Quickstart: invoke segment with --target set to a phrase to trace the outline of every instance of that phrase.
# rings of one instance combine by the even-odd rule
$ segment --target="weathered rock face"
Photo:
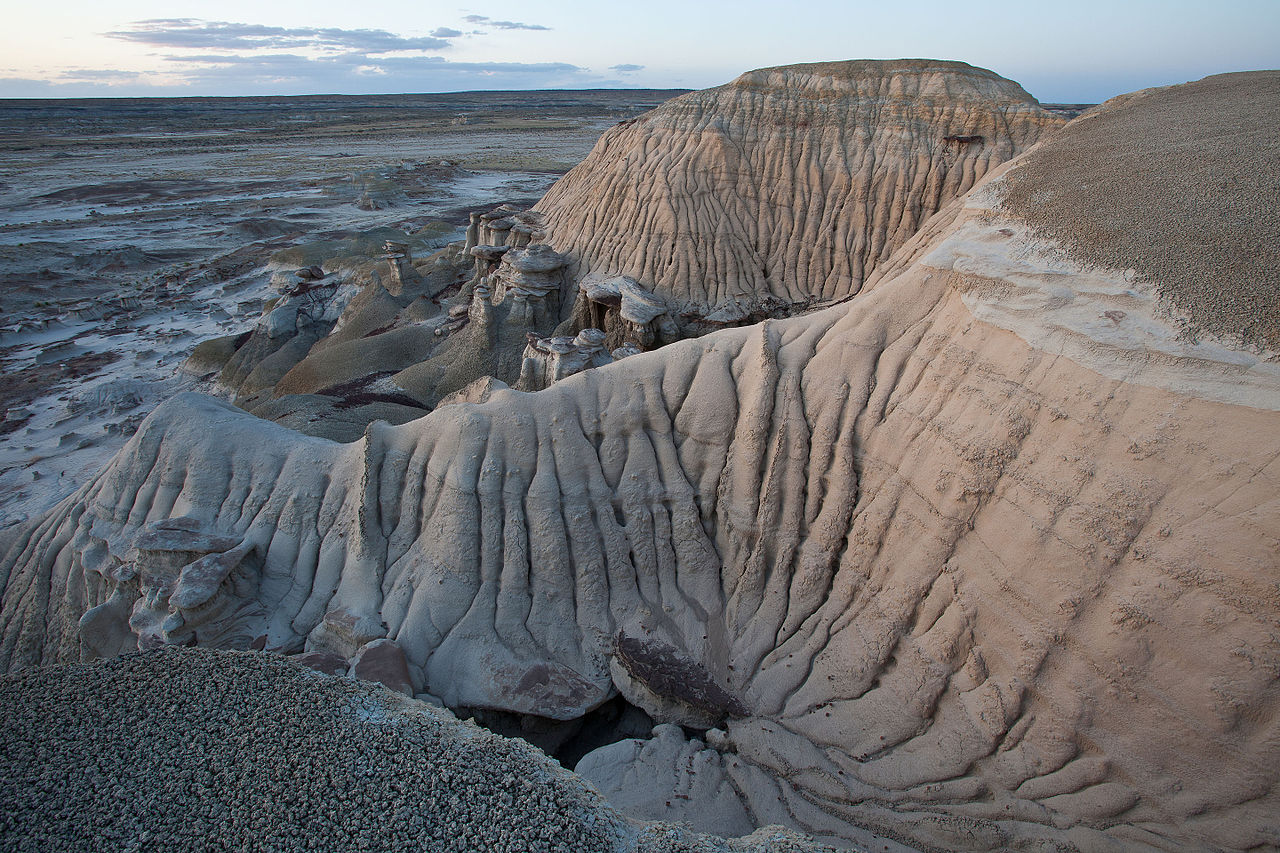
[[[574,278],[592,273],[629,276],[681,309],[704,315],[727,308],[745,317],[765,301],[770,311],[838,300],[858,292],[869,273],[916,232],[930,215],[972,187],[988,170],[1013,157],[1062,124],[1014,82],[960,62],[901,60],[810,64],[752,71],[724,86],[685,95],[605,133],[588,158],[555,184],[535,209],[544,213],[545,241],[575,259]]]
[[[1280,384],[1275,355],[1187,337],[1161,309],[1156,286],[1124,271],[1076,263],[1070,246],[1045,242],[1003,199],[1007,171],[1042,167],[1034,150],[931,219],[846,305],[682,342],[561,380],[535,395],[490,388],[486,403],[449,405],[399,428],[376,424],[351,445],[305,439],[209,399],[185,395],[159,408],[97,479],[31,530],[1,562],[0,663],[13,667],[94,653],[78,623],[83,612],[114,598],[121,613],[138,593],[97,566],[160,520],[184,518],[252,555],[259,610],[234,635],[265,634],[267,648],[314,651],[386,637],[402,648],[412,688],[458,705],[571,720],[619,694],[661,722],[713,727],[698,742],[669,727],[651,742],[615,745],[584,759],[583,770],[648,817],[683,817],[727,832],[773,821],[856,840],[874,833],[947,849],[1263,848],[1280,844],[1280,694]],[[1176,107],[1197,139],[1146,140],[1149,168],[1138,181],[1102,170],[1080,174],[1080,185],[1107,180],[1116,199],[1179,176],[1160,172],[1167,152],[1220,158],[1220,102],[1175,90],[1138,96],[1106,108],[1136,117]],[[1231,84],[1244,109],[1228,120],[1267,128],[1280,106],[1245,74]],[[1269,181],[1280,139],[1260,133],[1254,173]],[[1280,241],[1273,217],[1243,222],[1251,240]]]

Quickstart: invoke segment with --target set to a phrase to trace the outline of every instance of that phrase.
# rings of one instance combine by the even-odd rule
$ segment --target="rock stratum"
[[[1274,352],[1210,330],[1188,336],[1197,302],[1172,298],[1149,264],[1098,263],[1072,198],[1105,184],[1100,221],[1146,194],[1204,179],[1172,164],[1233,156],[1220,139],[1241,131],[1258,143],[1230,166],[1255,177],[1214,191],[1232,198],[1277,181],[1280,145],[1269,129],[1280,103],[1276,72],[1257,72],[1131,95],[1106,104],[1052,138],[1067,146],[1104,126],[1121,148],[1142,150],[1144,170],[1082,166],[1074,181],[1057,184],[1057,212],[1025,213],[1010,187],[1055,165],[1050,144],[1029,149],[944,206],[872,271],[853,300],[820,311],[686,340],[564,378],[537,394],[487,386],[481,403],[453,403],[400,427],[376,422],[351,444],[306,437],[211,399],[186,394],[159,407],[100,476],[15,540],[1,564],[0,662],[11,670],[170,644],[265,649],[354,660],[397,647],[406,691],[431,693],[446,704],[569,721],[620,695],[660,723],[651,739],[612,743],[583,756],[576,769],[634,817],[688,820],[698,829],[736,836],[775,822],[834,839],[936,849],[1133,850],[1263,849],[1280,845],[1280,367]],[[1277,245],[1275,220],[1266,210],[1237,224],[1251,243]],[[1146,227],[1146,253],[1177,253],[1184,235]],[[1153,116],[1172,117],[1197,133],[1160,139],[1143,135]],[[1275,284],[1225,272],[1216,285],[1228,295]],[[568,195],[559,186],[540,204],[555,235]]]
[[[830,62],[755,70],[723,86],[681,96],[604,134],[590,155],[552,188],[534,210],[545,212],[546,241],[575,260],[574,277],[597,273],[629,276],[688,313],[745,315],[756,311],[828,303],[856,294],[875,267],[908,240],[933,213],[967,191],[990,170],[1023,151],[1063,123],[1011,80],[961,62],[903,60]]]

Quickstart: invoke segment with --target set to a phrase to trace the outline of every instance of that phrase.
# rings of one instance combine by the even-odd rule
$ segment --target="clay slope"
[[[1026,149],[1064,120],[1046,111],[1016,83],[965,63],[925,60],[863,61],[786,66],[752,71],[723,86],[683,96],[605,133],[587,159],[555,184],[535,209],[545,213],[546,242],[577,260],[579,279],[591,272],[629,276],[683,309],[705,314],[740,303],[750,311],[761,303],[806,306],[856,294],[873,268],[911,237],[929,216],[973,186],[989,170]]]
[[[352,445],[305,438],[208,399],[185,395],[161,407],[98,478],[30,531],[3,559],[0,662],[11,668],[160,643],[334,651],[347,656],[382,635],[403,647],[413,687],[463,705],[569,720],[618,692],[660,721],[712,729],[695,741],[673,726],[589,753],[577,768],[634,816],[680,819],[730,835],[773,821],[843,839],[900,838],[920,848],[1133,850],[1257,849],[1280,845],[1280,679],[1280,376],[1274,357],[1208,339],[1189,340],[1161,308],[1159,287],[1130,272],[1083,264],[1002,204],[1010,169],[1038,169],[1037,148],[937,215],[848,303],[809,315],[711,334],[570,377],[535,395],[497,390],[485,404],[447,405],[405,426],[374,425]],[[1107,109],[1136,121],[1178,99],[1184,120],[1217,129],[1218,101],[1176,89],[1128,99]],[[1157,164],[1197,141],[1174,138],[1149,147],[1149,180],[1177,181]],[[1230,121],[1266,127],[1280,106],[1270,95]],[[1108,180],[1117,199],[1144,187],[1102,170],[1080,173],[1079,185]],[[1262,216],[1241,224],[1253,238],[1276,239]],[[1236,95],[1255,91],[1261,76],[1232,80]],[[1198,156],[1222,156],[1206,131]],[[1275,158],[1274,133],[1256,163]]]

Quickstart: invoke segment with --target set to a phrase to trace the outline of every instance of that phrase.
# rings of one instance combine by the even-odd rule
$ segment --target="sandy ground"
[[[673,92],[603,91],[422,96],[0,102],[0,476],[0,528],[11,526],[70,494],[117,450],[156,403],[197,383],[177,370],[196,342],[251,329],[269,295],[270,257],[282,248],[391,227],[411,235],[434,221],[465,224],[467,211],[509,202],[532,204],[557,177],[584,157],[604,128],[664,101]],[[442,243],[455,232],[436,228]]]

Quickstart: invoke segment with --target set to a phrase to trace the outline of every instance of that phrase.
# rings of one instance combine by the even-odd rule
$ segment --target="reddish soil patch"
[[[108,352],[104,353],[85,353],[57,363],[34,366],[14,371],[5,370],[0,375],[0,407],[6,411],[23,406],[48,393],[49,389],[69,380],[86,377],[121,358],[118,353]],[[17,430],[27,419],[0,421],[0,435],[8,434]]]

